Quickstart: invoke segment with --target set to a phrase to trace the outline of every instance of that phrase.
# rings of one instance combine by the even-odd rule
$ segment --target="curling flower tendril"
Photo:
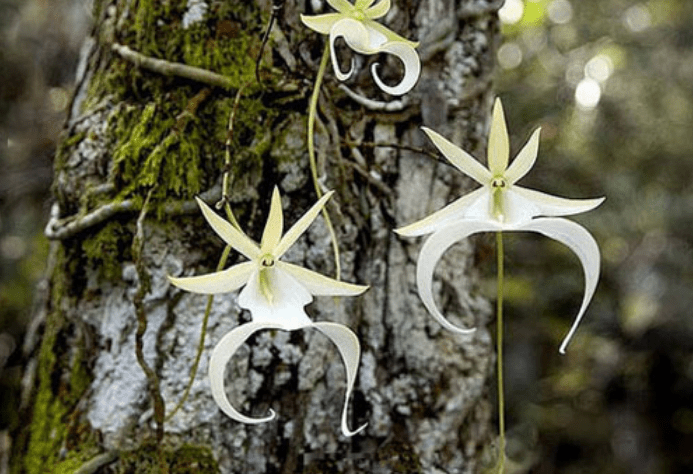
[[[373,65],[371,71],[376,84],[385,92],[394,95],[402,95],[412,89],[418,80],[421,68],[420,60],[414,48],[419,44],[403,38],[374,20],[384,17],[390,9],[391,4],[390,0],[356,0],[353,4],[346,0],[327,0],[328,4],[339,12],[312,16],[301,15],[302,22],[314,31],[329,36],[330,53],[335,76],[341,81],[348,79],[354,71],[353,58],[349,71],[345,73],[341,71],[336,57],[334,45],[337,38],[343,37],[347,45],[357,53],[368,55],[383,53],[393,54],[402,61],[404,68],[404,76],[397,86],[388,86],[382,82],[377,72],[378,64]]]
[[[475,330],[457,327],[444,318],[433,300],[432,283],[434,268],[444,252],[455,243],[473,234],[482,232],[523,231],[536,232],[563,243],[577,255],[582,265],[585,277],[585,291],[581,307],[572,326],[560,347],[560,352],[563,353],[583,316],[596,288],[600,267],[600,253],[596,242],[589,232],[578,224],[566,219],[555,217],[576,214],[594,209],[603,202],[605,198],[591,199],[565,199],[522,187],[516,184],[532,167],[537,157],[540,129],[535,130],[524,147],[509,166],[509,140],[501,102],[497,99],[494,106],[487,153],[488,168],[484,167],[479,161],[435,132],[427,128],[422,129],[445,157],[458,169],[468,175],[482,186],[423,219],[395,231],[404,236],[417,236],[433,233],[422,246],[417,265],[417,284],[419,293],[426,308],[444,327],[458,333],[469,333]]]
[[[209,375],[213,398],[222,411],[236,421],[253,424],[271,421],[276,415],[272,409],[267,417],[252,418],[239,413],[230,403],[225,393],[224,376],[226,365],[240,346],[255,332],[265,329],[278,329],[288,331],[312,327],[319,330],[335,343],[345,364],[347,381],[347,386],[341,422],[341,429],[345,436],[351,436],[362,430],[366,424],[353,431],[349,430],[347,422],[347,404],[354,385],[360,354],[360,345],[354,333],[346,326],[330,322],[311,322],[303,307],[313,301],[313,295],[359,295],[369,287],[337,281],[302,267],[281,260],[282,256],[313,222],[333,192],[328,192],[283,235],[283,220],[280,195],[276,186],[272,195],[269,215],[259,246],[244,233],[219,216],[201,200],[197,201],[206,220],[216,233],[229,245],[249,259],[222,271],[204,275],[169,279],[175,286],[191,292],[209,294],[232,292],[242,287],[238,301],[241,307],[250,311],[252,320],[233,329],[221,339],[214,349],[209,363]]]

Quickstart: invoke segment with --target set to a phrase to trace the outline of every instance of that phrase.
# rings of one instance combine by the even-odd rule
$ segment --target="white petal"
[[[423,126],[422,129],[446,158],[456,167],[461,171],[469,176],[482,185],[488,185],[492,177],[490,172],[482,164],[469,154],[446,139],[436,132]]]
[[[353,431],[349,430],[347,421],[348,415],[348,402],[355,383],[360,355],[360,345],[358,339],[350,329],[343,325],[329,322],[319,322],[312,324],[335,343],[340,353],[345,365],[347,381],[347,386],[344,405],[342,413],[341,428],[344,435],[348,437],[356,434],[363,430],[368,424],[365,424]]]
[[[346,0],[327,0],[327,3],[333,8],[341,13],[346,13],[354,10],[354,6]]]
[[[327,200],[331,197],[334,192],[333,191],[329,191],[320,198],[286,233],[282,238],[272,253],[276,259],[280,258],[306,230],[315,219],[323,208]]]
[[[362,10],[367,9],[372,5],[375,0],[356,0],[354,4],[355,7]]]
[[[266,281],[270,295],[269,300],[261,285],[259,268],[251,275],[247,284],[240,294],[238,302],[241,307],[250,310],[253,322],[276,324],[280,324],[287,330],[292,330],[304,327],[312,323],[305,312],[304,307],[313,300],[311,295],[293,276],[275,266],[264,270]]]
[[[503,176],[508,165],[509,155],[509,141],[503,109],[500,99],[497,98],[494,104],[491,127],[490,128],[487,157],[489,169],[492,175],[497,176]]]
[[[541,215],[546,216],[560,216],[577,214],[591,210],[600,205],[606,198],[586,199],[571,199],[551,195],[538,191],[514,185],[511,189],[520,196],[533,204],[537,210],[535,216]]]
[[[385,26],[373,20],[364,20],[364,24],[368,29],[371,35],[370,44],[372,45],[379,46],[387,42],[405,43],[415,49],[420,43],[409,40],[394,32]]]
[[[257,258],[260,254],[260,249],[249,237],[237,229],[227,221],[216,214],[206,203],[196,196],[196,200],[206,220],[213,229],[226,243],[230,245],[239,252],[251,260]]]
[[[390,0],[381,0],[376,4],[367,8],[365,12],[368,19],[374,20],[385,16],[391,7],[391,3]]]
[[[448,330],[461,334],[471,334],[475,329],[459,328],[448,321],[438,310],[433,297],[432,284],[434,270],[438,261],[444,252],[455,243],[475,233],[501,230],[500,225],[494,222],[484,221],[470,221],[464,220],[452,224],[439,230],[427,239],[420,252],[417,265],[417,285],[419,294],[425,306],[435,319]]]
[[[571,328],[560,347],[560,353],[565,353],[565,349],[576,330],[596,289],[600,271],[600,254],[598,246],[595,240],[589,232],[577,223],[561,218],[540,218],[529,221],[516,229],[520,230],[538,232],[562,243],[569,247],[578,257],[582,265],[585,277],[585,291],[581,307]]]
[[[226,394],[224,383],[226,366],[240,346],[255,332],[262,329],[283,329],[282,325],[265,322],[261,323],[251,322],[242,325],[234,329],[225,335],[215,347],[212,353],[209,364],[209,376],[212,394],[215,401],[221,410],[231,418],[242,423],[253,424],[258,424],[272,420],[277,414],[270,408],[270,413],[267,417],[261,418],[250,418],[238,412],[231,404]]]
[[[279,244],[283,229],[283,219],[281,203],[281,198],[277,187],[275,187],[273,191],[269,213],[262,237],[260,251],[264,254],[272,251]]]
[[[517,191],[523,189],[517,186],[511,186],[503,192],[502,198],[503,223],[511,226],[520,224],[529,220],[537,216],[541,215],[541,211],[534,200],[528,198],[522,193]]]
[[[279,261],[276,264],[278,268],[288,273],[292,276],[313,295],[355,296],[361,294],[370,287],[359,285],[351,284],[329,278],[311,270],[286,262]]]
[[[465,195],[449,204],[443,208],[416,222],[395,230],[399,235],[410,237],[423,235],[434,232],[447,225],[466,216],[468,211],[484,194],[488,194],[487,188],[480,188]]]
[[[233,266],[225,270],[204,275],[189,277],[177,278],[168,276],[169,281],[174,285],[180,288],[191,292],[205,294],[214,294],[231,292],[236,290],[247,283],[253,271],[256,267],[255,262],[244,262]]]
[[[355,51],[364,54],[374,54],[374,50],[369,44],[369,35],[367,30],[363,23],[349,18],[343,18],[333,24],[330,33],[330,54],[334,73],[338,80],[343,81],[347,80],[352,74],[354,70],[354,61],[352,57],[350,68],[347,73],[343,73],[339,66],[334,45],[337,38],[343,37],[348,46]]]
[[[539,139],[541,129],[537,128],[533,133],[528,141],[509,166],[504,175],[509,184],[513,184],[523,177],[531,169],[535,162],[538,154]]]
[[[325,14],[312,16],[304,15],[300,15],[300,19],[306,26],[315,31],[322,34],[328,35],[334,23],[343,18],[342,14],[334,13]]]
[[[415,49],[408,44],[401,42],[388,42],[379,47],[379,52],[384,52],[394,55],[402,61],[404,68],[404,74],[402,80],[395,86],[389,86],[382,82],[377,72],[378,67],[378,63],[373,63],[371,71],[374,80],[380,89],[389,94],[394,95],[402,95],[410,91],[416,84],[419,78],[421,70],[421,65],[419,57]]]

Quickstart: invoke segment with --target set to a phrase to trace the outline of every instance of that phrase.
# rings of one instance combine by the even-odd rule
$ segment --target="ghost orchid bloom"
[[[263,329],[278,329],[289,331],[312,327],[326,335],[336,345],[345,364],[347,381],[347,387],[342,415],[341,428],[345,436],[351,436],[364,429],[366,424],[353,431],[349,430],[347,422],[347,404],[354,385],[360,354],[359,340],[350,329],[340,324],[329,322],[311,322],[303,307],[313,301],[313,295],[331,295],[348,296],[362,294],[368,287],[337,281],[302,267],[279,260],[315,219],[333,192],[328,192],[283,235],[283,220],[280,195],[276,186],[272,196],[269,215],[259,246],[246,235],[217,214],[198,197],[197,201],[206,220],[216,233],[229,245],[250,260],[221,271],[204,275],[180,278],[168,277],[172,284],[187,291],[205,294],[213,294],[231,292],[243,287],[238,299],[239,306],[250,311],[252,321],[233,329],[221,339],[214,349],[210,360],[209,375],[213,398],[222,411],[234,420],[245,423],[256,424],[272,420],[276,415],[273,409],[265,418],[252,418],[239,413],[230,403],[225,393],[224,378],[226,365],[240,346],[254,333]]]
[[[375,0],[355,0],[354,5],[347,0],[327,0],[328,4],[339,12],[312,16],[301,15],[301,20],[306,26],[319,33],[329,35],[330,50],[333,68],[336,77],[341,81],[348,79],[352,74],[354,69],[353,59],[349,70],[346,74],[341,71],[336,57],[334,45],[336,39],[342,36],[350,48],[360,54],[369,55],[381,53],[393,54],[401,60],[404,66],[404,76],[400,83],[393,87],[384,84],[377,73],[378,63],[373,65],[371,71],[376,84],[384,91],[393,95],[402,95],[412,89],[418,80],[421,68],[420,60],[414,48],[419,44],[403,38],[375,21],[387,14],[391,5],[390,0],[380,0],[374,5]]]
[[[494,106],[487,153],[488,168],[437,133],[427,128],[422,129],[445,157],[457,168],[483,186],[473,191],[420,221],[396,230],[402,236],[417,236],[434,233],[422,246],[417,265],[417,285],[422,301],[431,314],[446,328],[458,333],[471,333],[474,329],[459,328],[447,321],[437,308],[433,299],[432,282],[434,269],[442,254],[457,241],[479,232],[523,231],[536,232],[563,243],[577,255],[582,265],[585,277],[585,291],[581,307],[571,328],[558,350],[563,353],[581,320],[594,293],[599,276],[600,255],[597,243],[588,231],[579,225],[566,219],[552,217],[576,214],[597,208],[605,199],[566,199],[515,185],[531,169],[537,157],[540,129],[535,130],[524,147],[509,166],[509,140],[501,101],[497,99]]]

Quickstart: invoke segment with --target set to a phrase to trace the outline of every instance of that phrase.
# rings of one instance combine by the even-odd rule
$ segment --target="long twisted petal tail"
[[[352,57],[349,71],[346,73],[342,72],[339,66],[334,45],[337,38],[342,37],[351,49],[362,54],[375,54],[369,43],[369,35],[368,31],[362,22],[348,18],[343,18],[333,24],[329,34],[330,55],[334,73],[338,80],[344,81],[350,78],[354,70],[354,60]]]
[[[461,334],[471,334],[475,329],[461,328],[450,323],[440,312],[435,303],[432,290],[432,283],[434,270],[438,261],[444,252],[455,243],[475,233],[501,230],[501,226],[491,222],[463,220],[449,225],[439,230],[429,237],[422,247],[418,258],[416,279],[419,294],[425,306],[431,314],[442,326],[451,331]]]
[[[200,198],[196,197],[196,200],[206,220],[216,233],[228,244],[245,256],[251,260],[257,258],[260,254],[260,249],[249,237],[234,227],[229,222],[222,218],[216,213],[205,203]]]
[[[489,134],[487,159],[490,172],[494,175],[503,175],[508,165],[509,155],[509,139],[502,105],[500,99],[496,98],[493,109],[492,117],[492,121]]]
[[[426,127],[421,128],[445,157],[458,169],[469,176],[482,185],[488,185],[492,177],[490,171],[484,167],[481,163],[469,154],[446,139],[436,132]]]
[[[536,208],[532,216],[542,215],[543,216],[560,216],[577,214],[591,210],[595,208],[604,202],[605,198],[588,199],[572,199],[555,196],[531,189],[518,186],[512,186],[512,191],[528,201]]]
[[[361,294],[369,288],[368,286],[357,285],[335,280],[305,268],[286,262],[280,261],[276,263],[277,268],[288,273],[292,276],[313,295],[355,296]]]
[[[269,421],[275,418],[276,414],[274,410],[270,409],[270,414],[262,418],[252,418],[244,415],[237,411],[230,403],[225,391],[224,380],[226,366],[240,346],[254,333],[262,329],[283,329],[282,325],[276,323],[262,322],[249,322],[234,329],[225,335],[219,342],[214,349],[210,359],[209,368],[209,376],[212,394],[215,401],[221,410],[228,416],[237,421],[250,424],[257,424]]]
[[[415,49],[408,44],[401,42],[387,42],[379,48],[380,52],[392,54],[401,60],[404,66],[404,73],[401,81],[395,86],[387,86],[380,78],[377,71],[379,64],[377,63],[373,64],[371,70],[374,80],[381,90],[392,95],[403,95],[410,91],[417,83],[421,70],[421,65],[419,57]]]
[[[349,430],[347,421],[348,415],[348,402],[353,389],[356,377],[360,355],[360,346],[357,336],[348,328],[340,324],[329,322],[317,322],[312,325],[330,338],[337,347],[344,362],[346,371],[347,381],[347,386],[344,405],[342,413],[341,427],[342,431],[345,436],[352,436],[363,430],[368,425],[365,424],[353,431]]]
[[[280,241],[283,229],[283,217],[281,203],[281,198],[277,187],[275,186],[272,196],[269,214],[266,222],[261,241],[261,253],[265,253],[272,252],[279,242]]]
[[[280,258],[306,230],[315,219],[322,209],[327,201],[335,191],[329,191],[322,196],[283,236],[274,250],[273,254],[276,259]]]
[[[539,140],[541,128],[537,128],[533,133],[525,145],[515,158],[506,171],[504,175],[509,184],[513,184],[523,177],[533,166],[536,160],[538,154]]]
[[[582,265],[585,277],[585,291],[581,307],[575,320],[559,349],[560,353],[564,354],[567,346],[578,326],[595,291],[599,277],[600,267],[600,253],[596,241],[588,231],[578,224],[569,220],[560,218],[538,218],[530,221],[518,227],[517,230],[526,230],[541,233],[566,245],[576,254]]]
[[[474,203],[488,192],[485,188],[480,188],[465,195],[449,204],[441,209],[418,221],[411,224],[395,230],[399,235],[410,237],[423,235],[434,232],[457,219],[464,218],[467,210],[474,205]]]
[[[239,288],[247,283],[256,266],[254,262],[243,262],[222,271],[198,276],[177,278],[168,276],[169,281],[174,285],[180,288],[191,292],[205,294],[214,294],[231,292]]]
[[[404,74],[400,83],[392,87],[383,83],[377,73],[377,64],[374,64],[371,71],[375,81],[382,90],[393,95],[401,95],[412,89],[418,80],[421,68],[419,57],[414,48],[415,43],[400,37],[376,22],[368,21],[366,25],[362,22],[349,18],[345,18],[336,22],[330,30],[330,50],[334,73],[339,80],[343,81],[349,78],[353,72],[353,58],[349,71],[345,74],[339,69],[334,46],[335,40],[342,36],[349,47],[360,54],[371,55],[383,52],[395,55],[404,63]]]

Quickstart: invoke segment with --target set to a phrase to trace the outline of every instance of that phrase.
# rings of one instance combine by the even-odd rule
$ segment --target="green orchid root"
[[[315,155],[314,136],[318,100],[321,84],[326,70],[330,55],[329,43],[326,43],[320,63],[313,91],[309,105],[308,128],[308,136],[307,140],[308,144],[309,159],[313,184],[318,198],[321,198],[323,194],[319,184],[317,172],[317,164]],[[334,254],[336,279],[340,281],[341,268],[338,243],[335,232],[327,211],[324,207],[322,213],[324,219],[330,235]]]
[[[505,435],[504,396],[503,367],[503,284],[504,268],[503,264],[504,256],[503,241],[502,232],[498,231],[496,235],[497,259],[497,378],[499,429],[499,436],[497,472],[500,474],[504,473],[505,457],[505,446],[506,442]]]

